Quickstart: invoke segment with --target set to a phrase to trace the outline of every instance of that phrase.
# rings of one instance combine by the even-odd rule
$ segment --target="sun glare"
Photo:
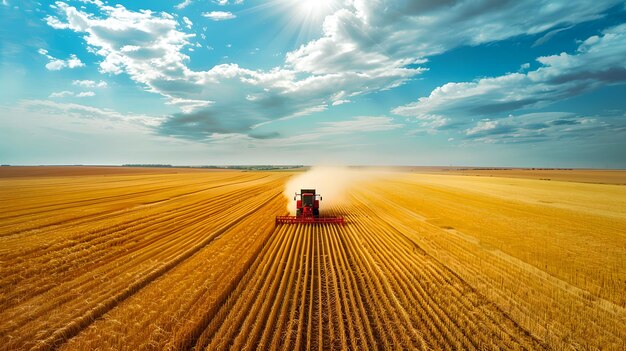
[[[333,0],[292,0],[297,7],[300,16],[311,18],[320,17],[326,15],[333,10],[335,1]]]
[[[327,16],[331,15],[342,8],[347,3],[342,0],[268,0],[247,10],[258,13],[260,17],[267,14],[267,19],[271,18],[276,21],[275,27],[278,29],[273,36],[273,40],[284,43],[289,42],[291,47],[289,51],[301,45],[318,38],[322,35],[324,21]]]

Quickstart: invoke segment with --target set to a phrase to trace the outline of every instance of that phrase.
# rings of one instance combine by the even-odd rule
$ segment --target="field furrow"
[[[190,170],[124,174],[0,179],[0,350],[92,350],[96,349],[215,350],[459,350],[626,349],[625,267],[626,247],[626,208],[622,206],[623,185],[549,183],[536,180],[379,172],[354,177],[343,195],[321,204],[324,216],[343,215],[347,224],[275,224],[275,215],[285,215],[293,203],[282,194],[297,172],[255,172]]]

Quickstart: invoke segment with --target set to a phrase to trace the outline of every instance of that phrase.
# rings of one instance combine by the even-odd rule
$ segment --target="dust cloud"
[[[300,193],[300,189],[316,189],[316,193],[321,194],[323,199],[320,205],[320,209],[322,212],[327,208],[346,200],[350,187],[356,181],[363,178],[363,173],[346,167],[336,167],[315,166],[305,173],[295,176],[288,181],[285,186],[284,196],[288,199],[288,210],[291,215],[295,215],[296,209],[295,202],[293,201],[294,193]]]

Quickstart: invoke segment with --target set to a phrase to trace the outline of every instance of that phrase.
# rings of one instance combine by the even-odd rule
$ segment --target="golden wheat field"
[[[626,349],[626,186],[562,181],[394,171],[348,171],[350,181],[342,195],[321,202],[322,213],[345,216],[347,225],[275,225],[274,216],[287,214],[293,203],[283,195],[285,186],[302,172],[209,171],[185,169],[33,168],[21,169],[0,170],[0,350],[240,350],[244,349],[321,350],[453,350]]]

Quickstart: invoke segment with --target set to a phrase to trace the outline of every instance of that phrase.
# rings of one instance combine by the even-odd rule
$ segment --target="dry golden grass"
[[[626,193],[624,186],[505,178],[402,173],[380,173],[360,179],[344,201],[322,211],[347,216],[347,226],[274,226],[274,215],[285,214],[287,202],[281,192],[291,173],[177,170],[80,176],[59,168],[53,176],[0,178],[0,349],[52,349],[81,350],[104,349],[438,349],[626,349]]]

